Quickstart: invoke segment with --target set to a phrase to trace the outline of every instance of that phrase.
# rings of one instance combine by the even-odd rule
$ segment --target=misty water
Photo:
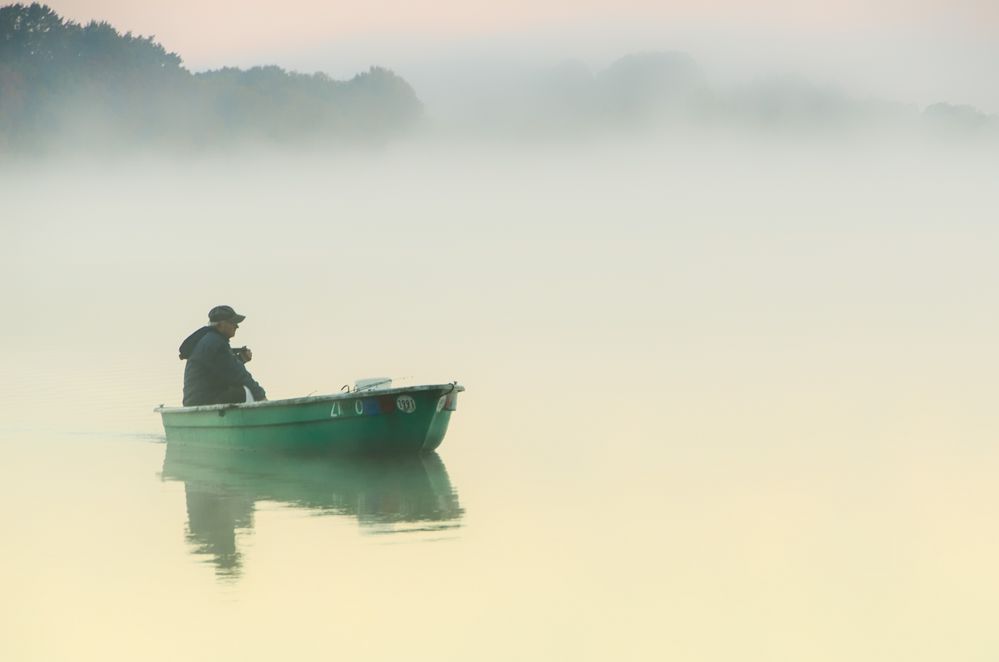
[[[694,142],[601,142],[547,147],[403,144],[382,151],[336,155],[250,152],[223,157],[17,163],[2,167],[0,390],[1,660],[271,660],[275,659],[988,660],[999,650],[994,618],[999,587],[999,452],[997,439],[999,158],[967,144],[717,139]],[[394,460],[264,458],[235,454],[192,456],[167,447],[155,405],[179,404],[183,369],[176,347],[222,302],[247,315],[233,343],[253,348],[251,370],[273,399],[334,392],[357,378],[390,376],[401,386],[457,380],[467,387],[437,455]]]

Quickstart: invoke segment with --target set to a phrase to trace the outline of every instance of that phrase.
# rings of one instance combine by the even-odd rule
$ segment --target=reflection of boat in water
[[[196,553],[209,554],[222,573],[237,573],[242,561],[237,543],[237,530],[252,530],[255,505],[257,501],[270,501],[308,509],[324,514],[355,517],[366,533],[385,533],[442,531],[459,527],[463,513],[442,461],[436,453],[400,456],[325,457],[282,455],[234,449],[212,449],[168,442],[162,475],[164,479],[184,481],[187,501],[189,541],[196,546]]]
[[[180,407],[159,407],[168,441],[202,446],[241,447],[266,450],[334,451],[352,453],[412,453],[432,451],[440,445],[446,433],[451,414],[456,409],[458,394],[465,389],[456,383],[355,391],[337,394],[249,403]]]

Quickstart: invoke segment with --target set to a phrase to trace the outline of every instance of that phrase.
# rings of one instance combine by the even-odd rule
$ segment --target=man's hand
[[[243,348],[241,353],[244,363],[252,361],[252,351],[248,348]]]

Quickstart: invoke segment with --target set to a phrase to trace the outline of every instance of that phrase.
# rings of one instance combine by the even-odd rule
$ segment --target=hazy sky
[[[502,3],[479,0],[439,0],[417,3],[394,0],[345,1],[289,0],[280,3],[208,0],[67,0],[52,3],[53,8],[74,20],[106,19],[120,29],[154,36],[195,70],[230,65],[276,64],[302,70],[322,70],[345,77],[376,63],[395,69],[418,85],[431,85],[456,62],[499,61],[554,63],[567,58],[581,59],[597,69],[625,53],[643,50],[687,50],[718,77],[794,72],[836,80],[857,91],[920,104],[942,100],[971,104],[999,113],[999,87],[993,74],[999,59],[999,1],[986,0],[843,0],[837,3],[815,0],[719,0],[660,2],[646,0],[508,0]]]

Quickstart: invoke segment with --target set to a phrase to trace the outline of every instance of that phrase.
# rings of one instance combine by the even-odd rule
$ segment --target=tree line
[[[325,75],[293,73],[274,66],[191,73],[176,53],[169,52],[153,38],[118,32],[110,23],[93,21],[84,25],[64,19],[45,4],[0,6],[0,152],[43,151],[69,146],[91,148],[172,146],[183,150],[244,142],[316,144],[385,140],[412,127],[422,115],[422,105],[408,82],[386,69],[375,67],[344,82]]]

